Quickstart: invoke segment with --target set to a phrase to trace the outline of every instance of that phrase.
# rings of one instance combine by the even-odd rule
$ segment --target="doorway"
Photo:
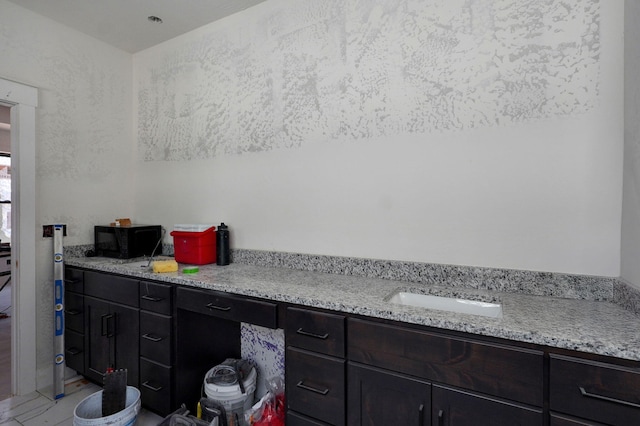
[[[0,294],[0,401],[12,396],[11,389],[11,332],[12,314],[11,309],[12,297],[10,249],[11,181],[11,165],[10,110],[9,106],[0,105],[0,257]]]
[[[10,151],[12,155],[11,204],[13,212],[10,219],[12,232],[11,263],[12,292],[11,297],[12,314],[11,329],[11,395],[24,395],[35,391],[37,387],[36,376],[36,264],[35,185],[35,145],[36,137],[35,114],[38,103],[37,88],[0,78],[0,104],[9,108],[10,128]]]

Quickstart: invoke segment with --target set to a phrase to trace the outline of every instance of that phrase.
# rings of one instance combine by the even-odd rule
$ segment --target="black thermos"
[[[224,223],[221,223],[216,232],[216,249],[217,265],[228,265],[230,262],[229,232],[228,227]]]

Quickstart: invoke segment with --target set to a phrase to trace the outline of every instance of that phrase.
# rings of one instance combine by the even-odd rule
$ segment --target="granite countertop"
[[[112,259],[76,257],[65,260],[66,265],[201,288],[350,313],[505,339],[640,361],[640,316],[609,301],[557,297],[480,289],[426,285],[415,282],[318,272],[236,263],[225,266],[209,265],[200,266],[198,274],[185,274],[178,272],[157,274],[142,266],[147,262],[124,263]],[[383,299],[399,289],[444,296],[454,296],[479,300],[496,301],[502,304],[503,316],[498,318],[448,312],[388,303]]]

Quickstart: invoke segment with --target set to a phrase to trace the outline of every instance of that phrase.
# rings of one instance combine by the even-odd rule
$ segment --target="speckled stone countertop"
[[[488,279],[484,288],[464,273],[469,283],[452,279],[432,280],[408,280],[370,277],[365,273],[328,272],[295,269],[289,265],[265,266],[255,259],[250,263],[233,263],[227,266],[207,265],[201,266],[198,274],[184,274],[180,271],[171,273],[156,274],[144,267],[148,262],[125,262],[102,258],[66,257],[64,261],[67,265],[196,287],[332,310],[488,336],[640,361],[640,316],[633,311],[614,302],[620,284],[615,279],[572,276],[555,276],[544,280],[534,274],[533,280],[543,283],[541,291],[539,285],[528,285],[526,291],[510,288],[508,282],[517,280],[509,274],[522,278],[523,272],[498,273],[502,285],[496,287],[495,280]],[[443,296],[454,296],[479,300],[496,301],[502,304],[503,315],[500,319],[385,303],[385,298],[399,289]],[[239,260],[256,254],[249,252],[236,252],[233,258]],[[559,281],[565,284],[561,291],[550,289]],[[384,268],[375,275],[382,276],[392,268]],[[596,289],[590,294],[588,288]]]

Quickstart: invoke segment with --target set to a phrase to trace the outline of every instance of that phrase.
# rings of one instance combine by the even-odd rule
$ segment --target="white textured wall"
[[[640,28],[638,24],[640,20],[640,3],[634,0],[625,0],[625,134],[624,167],[624,194],[622,218],[622,249],[621,276],[629,282],[640,288],[640,225],[640,77],[640,46],[638,42],[640,38]]]
[[[133,56],[137,152],[136,215],[171,228],[174,223],[224,221],[231,226],[234,247],[615,276],[619,274],[623,136],[622,132],[623,1],[578,0],[570,2],[530,0],[393,0],[272,0]]]
[[[52,365],[53,269],[52,240],[40,238],[42,224],[65,223],[69,227],[65,244],[87,244],[93,241],[92,226],[97,223],[105,223],[117,217],[133,214],[132,106],[131,55],[127,54],[30,12],[4,0],[0,0],[0,77],[37,87],[39,91],[39,106],[36,112],[37,133],[36,222],[38,227],[36,283],[20,283],[36,286],[37,304],[37,361],[40,387],[50,384],[53,371]]]

